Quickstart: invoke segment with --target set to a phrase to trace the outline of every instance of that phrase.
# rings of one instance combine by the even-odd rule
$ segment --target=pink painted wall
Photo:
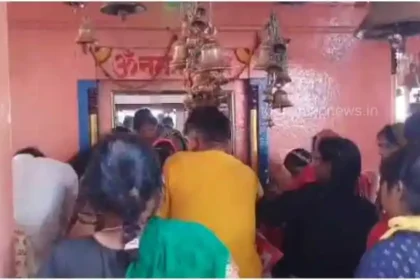
[[[4,2],[0,4],[0,88],[0,167],[0,220],[2,224],[0,232],[0,277],[10,277],[11,270],[12,228],[13,230],[12,215],[12,198],[11,167],[11,138],[10,103],[9,58],[8,31],[7,8],[7,4]]]
[[[222,45],[228,47],[247,47],[251,45],[254,31],[265,23],[272,8],[276,11],[285,34],[292,39],[290,47],[290,71],[293,82],[288,85],[292,100],[296,106],[282,113],[274,112],[273,116],[276,126],[271,131],[270,140],[272,144],[271,154],[276,160],[292,148],[300,146],[308,147],[310,137],[322,128],[329,127],[355,140],[363,151],[365,168],[376,169],[377,159],[374,140],[377,130],[392,119],[389,49],[385,43],[356,41],[351,33],[363,17],[366,11],[348,4],[333,6],[329,4],[311,4],[295,7],[280,6],[269,3],[215,3],[213,9],[213,19],[220,31],[218,37]],[[76,87],[76,79],[93,79],[96,75],[91,59],[83,55],[74,42],[80,17],[60,3],[9,3],[9,27],[11,62],[11,87],[13,107],[13,149],[28,145],[37,145],[55,158],[65,159],[77,149],[78,141]],[[103,45],[138,46],[148,48],[152,53],[166,46],[170,35],[163,28],[167,26],[179,27],[178,13],[165,11],[162,3],[146,3],[149,11],[122,24],[116,19],[98,13],[99,4],[89,4],[87,10],[99,28],[98,39]],[[117,88],[108,82],[102,88],[100,103],[109,105],[109,91]],[[235,94],[242,95],[241,86],[235,85]],[[243,137],[245,128],[243,123],[238,125]],[[319,108],[322,112],[314,112],[312,108]],[[244,114],[238,109],[237,118]],[[101,114],[110,114],[102,110]]]

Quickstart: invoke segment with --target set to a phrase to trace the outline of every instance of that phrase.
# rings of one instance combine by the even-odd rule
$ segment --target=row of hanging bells
[[[256,56],[256,62],[253,69],[267,72],[268,83],[264,101],[273,109],[278,109],[282,111],[286,108],[294,106],[289,99],[288,94],[283,88],[286,84],[291,82],[291,79],[288,73],[288,59],[287,50],[290,39],[284,38],[281,34],[278,21],[274,12],[271,12],[270,19],[265,28],[265,36]],[[268,119],[268,125],[272,126],[273,122]]]

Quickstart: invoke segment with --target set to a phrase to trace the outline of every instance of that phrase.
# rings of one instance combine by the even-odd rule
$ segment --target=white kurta
[[[41,261],[46,257],[55,241],[57,241],[64,233],[68,221],[72,213],[78,192],[78,176],[70,165],[50,158],[34,157],[28,154],[15,155],[12,162],[14,205],[14,217],[17,227],[24,231],[30,241],[34,251],[35,267],[38,267]]]

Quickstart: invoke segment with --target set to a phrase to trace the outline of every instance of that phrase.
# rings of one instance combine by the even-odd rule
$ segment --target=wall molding
[[[56,22],[32,20],[9,20],[9,27],[12,29],[39,30],[39,29],[46,30],[55,30],[59,31],[64,30],[77,30],[80,24],[76,22]],[[289,33],[353,33],[357,26],[293,26],[283,25],[282,29],[286,34]],[[157,26],[144,27],[130,26],[119,26],[111,25],[103,21],[95,21],[94,24],[96,30],[100,32],[103,31],[119,31],[123,30],[127,31],[146,32],[156,32],[167,33],[170,31],[180,32],[180,28],[172,28]],[[222,25],[217,27],[220,33],[251,33],[262,30],[262,26],[252,25],[234,26]]]

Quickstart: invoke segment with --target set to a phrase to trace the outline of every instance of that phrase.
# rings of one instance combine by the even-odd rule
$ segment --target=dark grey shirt
[[[124,251],[113,250],[102,246],[92,237],[77,239],[68,239],[61,242],[56,246],[47,260],[42,265],[37,274],[37,278],[125,278],[125,272],[128,265],[128,254]]]

